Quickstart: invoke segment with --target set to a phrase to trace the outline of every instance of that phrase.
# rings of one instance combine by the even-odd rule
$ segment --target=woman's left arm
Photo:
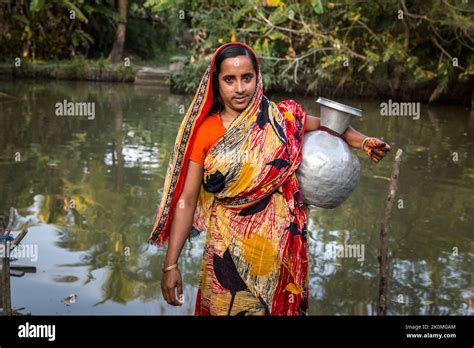
[[[360,149],[366,153],[370,158],[373,162],[377,163],[390,151],[390,147],[388,144],[377,138],[369,137],[349,126],[344,133],[342,137],[351,147]],[[315,131],[319,128],[320,124],[320,120],[318,117],[307,115],[306,125],[305,128],[305,132]]]

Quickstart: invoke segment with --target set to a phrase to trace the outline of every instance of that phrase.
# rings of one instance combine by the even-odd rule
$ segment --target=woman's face
[[[244,55],[224,59],[221,64],[218,78],[220,95],[225,107],[226,113],[234,114],[242,112],[248,104],[255,90],[257,77],[256,72],[249,57]]]

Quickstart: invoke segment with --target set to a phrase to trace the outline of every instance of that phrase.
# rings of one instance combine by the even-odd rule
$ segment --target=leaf
[[[278,8],[277,10],[276,10],[270,15],[269,20],[273,25],[278,25],[284,23],[287,19],[287,15]]]
[[[87,19],[81,10],[74,4],[71,1],[67,0],[62,0],[60,1],[62,5],[70,10],[74,11],[77,18],[82,21],[87,23]]]
[[[265,124],[269,122],[268,109],[268,99],[266,98],[262,98],[262,100],[260,108],[260,112],[258,116],[256,121],[260,129],[263,129],[265,125]]]
[[[286,110],[283,114],[284,118],[288,121],[290,121],[290,122],[295,120],[295,118],[292,113],[291,113],[287,111]]]
[[[221,192],[225,187],[226,181],[225,182],[225,177],[221,172],[217,170],[216,172],[212,174],[205,178],[203,185],[204,189],[208,192],[215,193]]]
[[[272,195],[268,195],[268,196],[264,198],[258,202],[246,208],[244,208],[239,212],[239,216],[246,216],[253,215],[262,211],[266,208],[270,201],[272,197]]]
[[[239,175],[239,179],[229,187],[229,195],[233,196],[235,194],[239,194],[247,190],[251,187],[252,182],[256,177],[256,169],[252,162],[253,161],[245,161],[241,167]]]
[[[270,39],[273,40],[281,39],[285,39],[286,37],[282,32],[278,31],[273,31],[269,36]]]
[[[299,294],[303,292],[303,290],[295,284],[294,283],[290,283],[286,286],[285,290],[291,292],[293,294]]]
[[[214,272],[218,281],[222,287],[230,291],[232,295],[239,291],[245,290],[247,287],[245,283],[240,276],[234,263],[231,256],[229,249],[227,249],[221,257],[216,254],[213,255],[213,262]]]
[[[15,14],[11,16],[14,21],[18,21],[26,25],[29,25],[30,23],[30,22],[27,17],[21,14]]]
[[[251,238],[242,240],[242,243],[244,251],[243,255],[245,260],[251,265],[250,274],[255,276],[259,276],[266,275],[275,269],[275,267],[277,260],[277,251],[273,246],[271,242],[264,237],[255,233]]]
[[[280,0],[268,0],[266,1],[267,5],[267,6],[272,7],[277,7],[284,6],[284,3]]]
[[[99,4],[95,4],[92,6],[88,4],[84,6],[84,11],[89,15],[93,15],[91,14],[98,13],[104,15],[104,16],[109,18],[116,22],[120,19],[119,13],[110,8]]]
[[[318,14],[322,14],[324,12],[323,7],[321,0],[311,0],[311,4],[315,13]]]
[[[250,3],[249,5],[243,7],[237,11],[233,13],[232,18],[232,20],[233,24],[237,24],[241,19],[244,15],[248,15],[253,9],[253,7]]]
[[[272,165],[278,169],[280,170],[281,169],[285,167],[287,167],[291,164],[287,160],[280,158],[273,160],[267,163],[267,165]]]
[[[175,5],[173,0],[162,0],[156,1],[148,1],[143,5],[146,7],[152,7],[152,11],[154,12],[158,12],[165,11],[170,9]]]
[[[41,10],[44,6],[44,0],[32,0],[30,4],[30,11],[33,12],[37,12]]]

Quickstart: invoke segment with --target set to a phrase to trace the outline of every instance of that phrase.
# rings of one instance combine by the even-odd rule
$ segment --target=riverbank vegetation
[[[98,66],[107,71],[114,70],[108,66],[122,65],[131,76],[140,65],[167,66],[171,57],[178,55],[183,57],[185,67],[173,73],[171,80],[175,89],[189,93],[194,92],[216,47],[231,40],[243,41],[252,46],[260,57],[265,86],[268,90],[290,92],[323,94],[333,96],[367,96],[430,101],[470,101],[474,67],[474,6],[469,2],[461,0],[440,0],[422,1],[394,0],[365,2],[312,0],[304,1],[259,0],[195,1],[184,0],[108,1],[58,0],[52,1],[31,0],[0,3],[0,61],[13,65],[19,60],[32,64],[71,61]],[[120,71],[117,80],[130,81],[128,74]]]

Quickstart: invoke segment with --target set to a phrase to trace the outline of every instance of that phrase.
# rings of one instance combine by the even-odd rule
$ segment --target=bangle
[[[172,265],[162,269],[163,273],[165,273],[178,267],[178,264],[176,263]]]
[[[371,137],[366,137],[366,139],[365,137],[363,141],[362,141],[360,149],[363,151],[364,149],[365,144],[369,139]]]

